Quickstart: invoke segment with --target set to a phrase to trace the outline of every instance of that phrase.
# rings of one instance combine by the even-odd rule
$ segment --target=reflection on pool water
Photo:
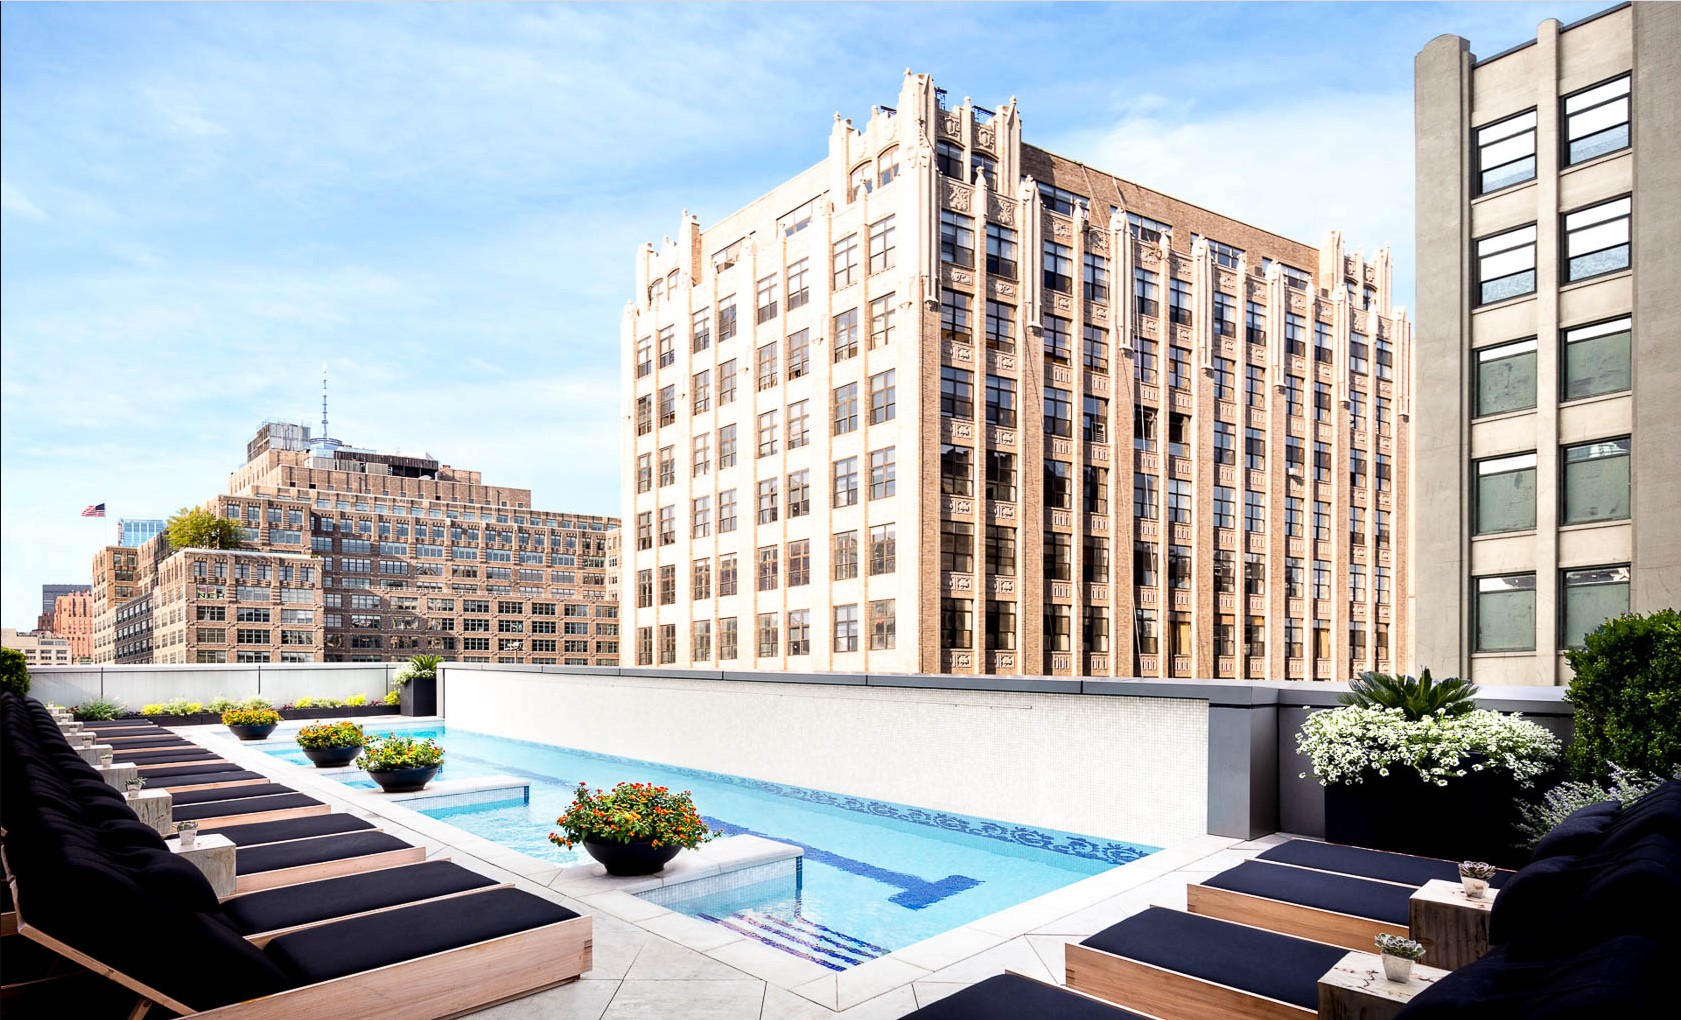
[[[604,789],[626,779],[690,790],[707,824],[728,834],[748,833],[800,846],[805,853],[796,881],[772,882],[667,905],[837,970],[895,950],[1153,852],[1158,848],[500,737],[436,725],[409,727],[368,725],[369,734],[394,731],[438,739],[448,748],[440,779],[511,775],[531,782],[529,803],[482,804],[425,811],[455,826],[531,856],[564,864],[577,863],[581,851],[558,848],[546,839],[579,781]],[[284,760],[308,765],[296,747],[269,751]],[[374,786],[362,773],[346,773],[341,781],[360,788]]]

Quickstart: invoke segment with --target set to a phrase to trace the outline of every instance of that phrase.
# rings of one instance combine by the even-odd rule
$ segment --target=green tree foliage
[[[1415,721],[1441,710],[1448,717],[1459,716],[1474,710],[1477,686],[1455,677],[1435,683],[1427,667],[1418,677],[1396,676],[1370,671],[1364,672],[1350,682],[1350,693],[1339,698],[1340,704],[1403,710],[1407,719]]]
[[[1583,646],[1565,653],[1574,675],[1566,695],[1575,708],[1575,737],[1568,756],[1573,774],[1584,781],[1604,781],[1612,775],[1612,766],[1661,777],[1681,769],[1681,613],[1667,609],[1645,615],[1626,615],[1610,620],[1585,637]]]
[[[0,650],[0,688],[11,690],[21,697],[26,696],[30,688],[30,677],[23,652],[15,649],[5,648]]]
[[[166,530],[168,540],[174,549],[194,548],[235,549],[244,547],[242,529],[238,522],[220,517],[203,508],[191,508],[183,507],[168,520]]]

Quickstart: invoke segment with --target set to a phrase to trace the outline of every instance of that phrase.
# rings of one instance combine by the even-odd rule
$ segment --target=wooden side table
[[[162,835],[167,836],[175,833],[172,815],[173,798],[169,792],[164,790],[148,790],[142,789],[136,797],[125,797],[125,802],[138,816],[139,820],[155,829]]]
[[[116,763],[109,765],[97,765],[93,766],[109,784],[119,791],[126,790],[126,782],[139,777],[138,767],[131,763]]]
[[[1410,897],[1409,924],[1412,938],[1426,946],[1426,958],[1433,967],[1455,970],[1479,959],[1489,951],[1489,924],[1491,910],[1497,891],[1491,888],[1479,899],[1472,899],[1465,894],[1461,883],[1444,880],[1430,880]]]
[[[1415,963],[1407,982],[1394,982],[1386,979],[1381,958],[1374,953],[1354,951],[1344,956],[1318,983],[1318,1020],[1391,1020],[1415,996],[1446,975],[1447,971]]]
[[[114,749],[112,745],[104,744],[95,744],[91,743],[74,748],[83,759],[91,765],[98,767],[101,763],[104,754],[114,754]]]
[[[236,847],[228,837],[218,834],[201,834],[196,837],[194,848],[187,850],[181,849],[179,836],[167,839],[166,843],[174,854],[187,860],[202,871],[220,900],[234,894],[236,881]]]

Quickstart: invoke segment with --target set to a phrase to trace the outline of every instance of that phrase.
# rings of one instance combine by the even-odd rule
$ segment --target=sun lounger
[[[1292,839],[1262,852],[1253,859],[1268,862],[1343,874],[1418,887],[1432,880],[1460,881],[1457,862],[1303,839]],[[1499,870],[1489,884],[1496,888],[1501,887],[1513,872]]]
[[[235,930],[260,946],[279,933],[327,921],[434,899],[501,887],[495,881],[450,862],[438,860],[240,894],[222,902],[222,913]],[[462,907],[470,910],[473,904],[463,903]]]
[[[293,840],[315,838],[349,832],[372,830],[374,824],[355,816],[342,813],[330,813],[276,820],[238,824],[201,825],[199,832],[201,836],[213,833],[225,836],[238,847],[256,846]]]
[[[426,858],[425,849],[379,831],[357,831],[236,848],[235,894],[354,874],[363,875],[384,869],[423,862]]]
[[[1346,949],[1230,922],[1153,906],[1066,949],[1067,986],[1121,1006],[1172,1020],[1300,1020],[1317,1016],[1318,980],[1347,953]]]
[[[148,776],[148,788],[176,791],[222,787],[233,787],[264,784],[269,783],[269,778],[257,772],[245,770],[231,770],[224,772],[201,772],[165,777]]]
[[[1357,950],[1369,951],[1379,933],[1408,937],[1410,899],[1416,887],[1258,861],[1248,861],[1187,888],[1187,907],[1190,912]]]
[[[176,807],[188,805],[240,800],[255,797],[271,796],[298,793],[293,788],[272,782],[266,782],[249,786],[219,787],[177,791],[172,793],[173,803]]]
[[[193,820],[200,822],[201,828],[246,824],[329,813],[330,809],[325,803],[302,794],[286,793],[232,800],[217,801],[203,804],[191,804],[174,808],[172,814],[173,821]]]
[[[1061,987],[1015,974],[1008,973],[988,978],[903,1016],[901,1020],[1049,1020],[1144,1020],[1140,1015]]]

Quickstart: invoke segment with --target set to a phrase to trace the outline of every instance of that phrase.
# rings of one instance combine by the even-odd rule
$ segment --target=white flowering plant
[[[1560,754],[1559,741],[1543,727],[1512,714],[1477,709],[1454,717],[1441,710],[1411,721],[1401,709],[1352,706],[1310,714],[1297,736],[1297,753],[1308,757],[1321,784],[1360,784],[1369,773],[1387,777],[1394,768],[1411,768],[1426,782],[1445,787],[1450,779],[1485,770],[1503,770],[1525,785],[1549,770]]]

